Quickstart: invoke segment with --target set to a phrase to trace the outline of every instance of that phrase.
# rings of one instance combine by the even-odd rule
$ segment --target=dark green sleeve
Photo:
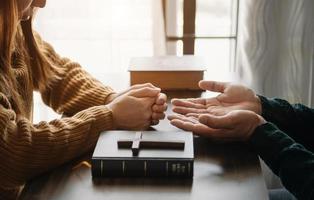
[[[262,115],[266,121],[274,123],[279,129],[283,131],[297,142],[305,146],[308,150],[314,151],[314,109],[309,108],[301,104],[291,104],[285,100],[279,99],[272,99],[266,98],[262,96],[259,96],[262,106]]]
[[[267,123],[258,127],[257,127],[255,131],[249,141],[250,146],[255,150],[258,154],[272,170],[275,174],[279,176],[284,186],[299,199],[306,200],[314,200],[314,154],[306,149],[300,144],[296,143],[293,139],[280,130],[274,125],[270,123]]]

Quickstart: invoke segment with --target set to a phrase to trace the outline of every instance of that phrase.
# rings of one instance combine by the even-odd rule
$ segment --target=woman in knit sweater
[[[45,7],[46,0],[0,0],[0,7],[0,199],[13,199],[17,198],[21,188],[25,182],[31,178],[66,162],[92,149],[95,146],[99,132],[112,129],[145,129],[151,125],[157,124],[159,120],[164,118],[164,112],[166,108],[166,96],[157,88],[150,84],[137,85],[121,93],[116,93],[109,87],[103,85],[92,77],[80,67],[80,65],[65,58],[60,57],[49,44],[43,41],[38,35],[33,33],[31,24],[33,7]],[[45,103],[59,113],[70,117],[63,118],[37,124],[32,124],[32,99],[33,91],[39,91]]]
[[[280,177],[283,184],[288,191],[284,190],[270,192],[270,199],[281,199],[290,200],[295,199],[294,196],[301,200],[314,200],[314,153],[314,109],[312,109],[300,104],[291,105],[287,101],[279,99],[270,99],[257,95],[251,90],[241,85],[209,81],[201,81],[200,86],[202,89],[221,93],[217,97],[205,99],[174,99],[172,102],[174,106],[173,110],[179,114],[168,117],[173,125],[178,127],[215,140],[226,141],[245,141],[265,162],[270,167],[274,173]]]

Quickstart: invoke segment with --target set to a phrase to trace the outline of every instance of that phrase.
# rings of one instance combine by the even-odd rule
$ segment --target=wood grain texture
[[[146,83],[147,82],[151,83],[156,86],[160,87],[163,90],[201,90],[198,85],[199,81],[203,80],[204,74],[203,76],[203,71],[198,72],[196,71],[170,71],[166,72],[156,71],[147,72],[143,71],[144,72],[131,72],[131,85],[140,84]]]
[[[269,199],[257,155],[251,151],[243,143],[223,144],[218,144],[201,137],[194,137],[195,152],[194,175],[193,180],[157,179],[134,178],[116,179],[105,179],[94,183],[91,176],[91,171],[88,165],[84,164],[77,166],[80,161],[89,161],[91,154],[53,170],[52,172],[39,177],[28,183],[25,187],[21,197],[22,200],[37,200],[41,199],[50,200],[63,200],[74,199],[79,200],[114,199],[141,200],[154,199],[158,200],[162,199],[179,200],[200,200],[204,199],[227,200],[260,200]],[[168,121],[164,120],[154,129],[164,131],[177,131],[178,129],[170,125]]]

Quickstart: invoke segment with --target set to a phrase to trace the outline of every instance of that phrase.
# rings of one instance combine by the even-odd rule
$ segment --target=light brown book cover
[[[191,55],[186,55],[184,56],[170,56],[148,57],[139,57],[131,59],[129,68],[131,84],[132,85],[150,82],[164,90],[200,90],[198,86],[198,82],[203,79],[206,68],[204,60],[200,57],[195,56]]]

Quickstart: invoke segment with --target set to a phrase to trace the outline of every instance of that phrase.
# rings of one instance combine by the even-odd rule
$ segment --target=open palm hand
[[[172,125],[184,130],[193,132],[194,134],[210,138],[213,140],[228,142],[226,141],[245,141],[249,139],[254,131],[256,127],[266,122],[262,117],[251,111],[243,110],[234,110],[226,114],[220,116],[208,114],[201,114],[197,117],[193,116],[188,116],[177,114],[169,115],[168,118]]]
[[[182,99],[172,99],[173,111],[180,114],[191,116],[197,116],[201,114],[211,114],[221,116],[235,110],[247,110],[252,111],[258,114],[261,114],[261,107],[260,100],[252,90],[244,86],[235,84],[219,82],[209,81],[201,81],[199,85],[202,89],[215,92],[221,92],[218,96],[211,98]]]

